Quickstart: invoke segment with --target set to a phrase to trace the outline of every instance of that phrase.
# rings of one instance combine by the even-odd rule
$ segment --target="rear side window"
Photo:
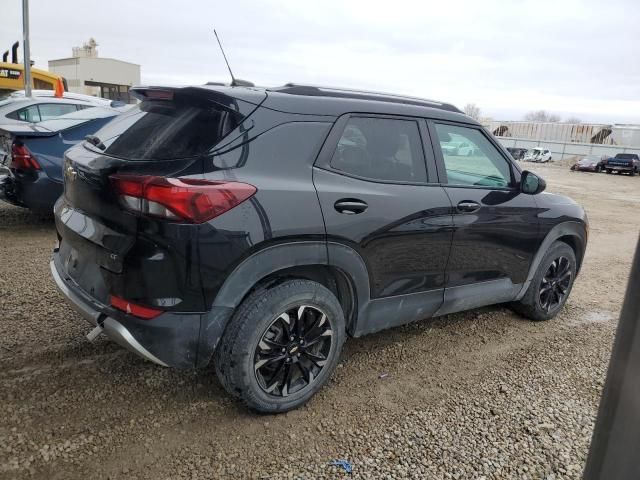
[[[115,118],[95,134],[101,143],[95,142],[99,147],[84,143],[89,148],[98,148],[106,154],[121,158],[135,160],[164,160],[194,157],[206,153],[239,124],[242,118],[238,114],[230,112],[203,98],[182,98],[177,96],[172,100],[146,100]]]
[[[493,144],[478,129],[453,125],[435,123],[439,146],[444,161],[447,177],[447,183],[453,185],[496,187],[509,187],[512,182],[510,163],[504,158]]]
[[[38,107],[40,113],[40,117],[41,121],[59,117],[63,115],[77,111],[75,104],[56,104],[52,103],[50,104],[39,104]]]
[[[330,163],[332,168],[356,176],[379,181],[423,182],[427,180],[424,155],[418,125],[415,121],[372,117],[351,117],[346,125]]]
[[[9,118],[29,122],[38,122],[41,120],[39,111],[37,105],[31,105],[31,106],[20,109],[11,113],[6,116]]]

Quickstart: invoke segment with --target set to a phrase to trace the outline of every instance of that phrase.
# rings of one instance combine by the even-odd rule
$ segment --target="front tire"
[[[234,314],[216,351],[215,360],[216,373],[225,389],[231,394],[239,398],[252,409],[266,413],[284,412],[302,406],[324,385],[337,365],[345,338],[345,323],[343,311],[335,295],[321,284],[306,280],[288,280],[269,289],[256,290],[246,298]]]
[[[544,321],[555,317],[564,305],[571,291],[577,271],[577,266],[575,254],[572,248],[564,242],[556,241],[548,250],[544,256],[525,294],[521,300],[512,304],[513,310],[534,321]]]

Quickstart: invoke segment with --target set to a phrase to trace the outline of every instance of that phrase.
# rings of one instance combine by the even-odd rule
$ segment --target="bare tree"
[[[559,122],[561,118],[557,115],[548,113],[544,110],[537,110],[539,111],[534,111],[527,113],[524,117],[524,121],[539,122]]]
[[[480,117],[481,113],[481,109],[474,103],[469,103],[465,105],[464,109],[463,109],[465,114],[474,119],[478,120]]]
[[[571,124],[580,124],[582,123],[581,119],[580,119],[576,117],[569,117],[563,122]]]

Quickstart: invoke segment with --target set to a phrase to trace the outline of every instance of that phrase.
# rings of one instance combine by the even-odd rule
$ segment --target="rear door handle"
[[[364,212],[368,207],[367,203],[357,199],[341,199],[336,201],[334,205],[334,209],[340,213],[352,215],[353,214],[358,214]]]
[[[461,213],[472,213],[480,209],[482,207],[481,206],[478,202],[465,200],[458,203],[457,207],[457,211]]]

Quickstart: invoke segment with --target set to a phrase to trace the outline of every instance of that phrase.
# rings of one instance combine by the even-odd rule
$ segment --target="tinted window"
[[[340,139],[331,161],[331,166],[335,169],[351,174],[376,180],[389,181],[426,182],[426,169],[419,131],[417,123],[413,121],[368,117],[351,117],[348,122]]]
[[[32,122],[40,122],[40,116],[37,105],[31,105],[33,106],[26,107],[10,113],[7,117],[23,121]]]
[[[630,154],[620,153],[616,155],[615,158],[620,159],[632,159],[630,160],[638,159],[638,155],[636,154]]]
[[[237,114],[229,112],[204,99],[177,98],[172,101],[160,100],[147,100],[116,117],[95,134],[105,147],[103,151],[107,154],[122,158],[138,160],[163,160],[193,157],[207,152],[235,127],[241,119]],[[89,148],[95,148],[89,144],[84,143]]]
[[[508,187],[511,183],[511,170],[510,165],[493,144],[477,129],[444,124],[435,124],[439,145],[444,159],[448,184],[499,187]]]
[[[72,104],[52,103],[50,104],[39,104],[38,106],[40,113],[40,119],[45,120],[59,117],[66,114],[77,111],[76,105]]]

